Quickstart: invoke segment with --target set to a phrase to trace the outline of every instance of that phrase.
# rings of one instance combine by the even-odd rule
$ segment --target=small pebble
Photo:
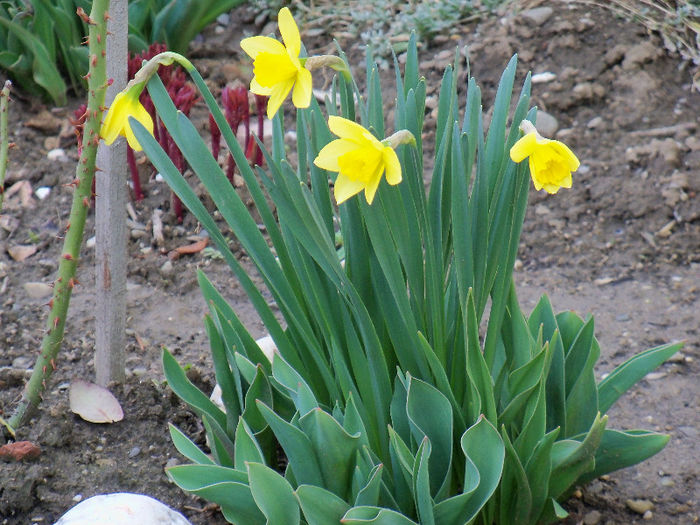
[[[48,160],[54,162],[58,161],[64,163],[70,161],[65,151],[61,148],[56,148],[48,151],[47,156]]]
[[[41,186],[43,187],[39,187],[35,190],[35,194],[39,200],[43,200],[49,195],[51,191],[51,187],[45,186]]]
[[[176,466],[180,464],[179,460],[176,458],[170,458],[167,462],[166,461],[165,468],[170,468]]]
[[[643,516],[646,512],[650,512],[655,507],[651,501],[644,499],[639,499],[637,500],[627,500],[626,504],[629,509]]]
[[[643,519],[648,521],[652,519],[653,518],[653,514],[652,511],[648,510],[643,515]]]
[[[140,454],[141,450],[140,447],[134,447],[129,451],[128,456],[129,458],[133,458]]]
[[[94,248],[96,244],[96,238],[97,237],[93,236],[86,240],[86,247],[92,249],[90,248]]]
[[[165,276],[169,276],[173,274],[174,268],[172,263],[169,259],[161,266],[160,271],[161,275]]]
[[[594,510],[589,512],[584,516],[583,523],[585,525],[597,525],[601,520],[601,514],[598,510]]]
[[[72,498],[72,502],[73,501],[77,503],[81,501],[83,497],[82,494],[77,494]]]
[[[533,74],[530,81],[534,84],[545,83],[553,81],[556,77],[556,74],[549,72],[545,72],[541,73]]]
[[[44,283],[38,282],[28,282],[24,283],[23,287],[26,293],[30,298],[35,299],[40,299],[51,296],[53,292],[53,288],[49,285]]]

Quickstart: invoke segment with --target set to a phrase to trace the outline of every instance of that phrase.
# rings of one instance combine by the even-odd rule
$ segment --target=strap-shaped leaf
[[[234,433],[238,418],[241,414],[243,405],[241,394],[242,394],[242,387],[240,381],[240,376],[237,367],[230,368],[223,342],[220,334],[210,316],[206,315],[204,319],[205,328],[209,339],[214,365],[216,380],[221,389],[221,398],[223,402],[226,414],[226,430],[231,435]]]
[[[435,508],[435,521],[437,525],[462,525],[471,521],[484,506],[498,487],[504,465],[505,451],[504,443],[495,427],[485,418],[481,417],[475,424],[465,431],[460,440],[462,450],[467,460],[465,470],[462,494],[453,497],[437,504]]]
[[[184,371],[166,348],[164,348],[162,355],[163,370],[167,381],[171,389],[199,415],[207,415],[223,429],[226,429],[226,415],[203,393],[188,379]]]
[[[258,365],[256,375],[247,392],[245,398],[243,417],[254,433],[258,433],[263,431],[267,427],[267,423],[258,410],[256,403],[259,400],[268,405],[272,405],[272,393],[270,384],[268,378],[260,365]]]
[[[550,496],[557,500],[571,488],[578,478],[594,470],[596,453],[601,443],[608,417],[598,414],[588,433],[582,441],[566,440],[557,441],[552,447],[552,473],[550,479]]]
[[[431,443],[429,437],[424,437],[417,452],[413,471],[413,489],[419,521],[423,525],[435,525],[434,506],[434,502],[431,496],[430,464],[431,452]]]
[[[561,427],[563,435],[567,435],[566,428],[565,380],[565,363],[564,348],[558,333],[558,328],[552,307],[547,296],[543,295],[530,316],[528,322],[531,332],[535,336],[542,325],[542,334],[545,341],[549,341],[552,353],[551,362],[547,379],[547,431],[557,427]]]
[[[366,507],[354,507],[348,510],[342,518],[341,523],[345,525],[419,525],[411,520],[402,514],[390,509],[375,507]]]
[[[168,425],[171,438],[176,449],[184,456],[198,464],[214,465],[214,462],[193,442],[181,431],[176,427],[170,423]]]
[[[676,353],[682,347],[684,343],[671,343],[649,349],[631,358],[620,365],[598,384],[599,408],[600,412],[605,413],[616,402],[619,397],[638,381]]]
[[[257,402],[258,408],[272,430],[285,453],[298,483],[316,486],[324,486],[323,478],[314,447],[311,441],[303,431],[296,426],[284,420],[271,409],[262,402]]]
[[[251,429],[248,425],[243,417],[240,417],[238,423],[235,434],[235,440],[234,445],[235,449],[234,462],[234,468],[238,470],[245,471],[245,462],[265,463],[264,455]]]
[[[661,451],[669,441],[669,436],[650,431],[638,430],[623,431],[611,429],[606,429],[595,457],[595,468],[589,473],[582,475],[575,484],[584,484],[602,475],[639,463]]]
[[[309,525],[327,525],[335,523],[339,523],[350,507],[346,502],[333,493],[326,490],[319,486],[309,485],[301,485],[296,489],[295,494],[301,507],[304,517]]]
[[[379,504],[379,500],[383,470],[383,464],[378,464],[370,471],[366,484],[357,491],[357,495],[354,502],[354,506],[375,506]]]
[[[360,436],[348,434],[342,427],[331,415],[319,408],[315,408],[299,419],[299,427],[310,440],[315,451],[324,481],[324,487],[341,497],[349,497],[351,478],[354,470],[356,455],[360,448]]]
[[[253,497],[259,508],[265,516],[269,524],[282,525],[300,525],[300,509],[292,487],[287,480],[275,471],[264,464],[249,462],[247,466],[250,488]]]
[[[407,394],[406,409],[412,433],[416,442],[421,443],[427,437],[430,444],[430,461],[429,465],[430,479],[430,493],[435,497],[444,485],[450,486],[451,478],[453,427],[452,405],[442,393],[430,384],[411,377]],[[427,455],[424,459],[417,455],[416,461],[427,461]]]

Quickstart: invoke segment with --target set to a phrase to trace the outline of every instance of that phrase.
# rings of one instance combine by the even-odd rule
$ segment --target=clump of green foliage
[[[14,82],[27,93],[51,99],[55,105],[65,105],[68,87],[75,92],[82,92],[85,85],[83,77],[88,72],[88,49],[83,43],[88,33],[87,24],[77,11],[90,12],[92,2],[88,0],[33,0],[29,2],[22,0],[5,0],[0,3],[0,69],[6,70]],[[192,39],[219,15],[241,4],[245,0],[131,0],[129,4],[129,47],[131,52],[136,53],[143,51],[152,43],[165,43],[169,49],[184,53]]]
[[[500,79],[488,132],[484,130],[480,87],[469,78],[465,105],[458,100],[455,67],[446,69],[440,88],[432,175],[425,194],[422,134],[425,115],[426,82],[420,76],[415,34],[409,41],[403,75],[397,60],[393,130],[409,130],[416,142],[397,147],[404,180],[395,187],[382,183],[371,206],[359,195],[335,207],[331,199],[329,177],[312,162],[332,139],[325,113],[359,121],[379,139],[385,136],[385,108],[377,65],[368,54],[364,93],[352,79],[338,74],[322,109],[316,100],[296,113],[296,149],[293,163],[286,144],[282,114],[274,116],[272,149],[264,151],[266,168],[253,170],[199,73],[189,70],[239,167],[260,218],[256,221],[209,151],[194,125],[175,108],[156,74],[147,85],[160,118],[253,264],[280,312],[276,313],[241,265],[209,211],[149,132],[132,119],[134,133],[152,163],[206,230],[245,290],[279,349],[270,362],[231,307],[201,271],[198,281],[210,310],[205,322],[225,411],[190,382],[171,354],[165,351],[162,359],[169,386],[202,417],[210,446],[209,455],[173,426],[170,433],[178,450],[193,463],[169,468],[168,474],[181,488],[218,504],[230,523],[293,525],[363,524],[394,525],[534,524],[550,522],[567,515],[561,504],[575,487],[605,473],[642,461],[662,449],[669,437],[649,431],[610,429],[606,412],[625,391],[681,348],[679,344],[662,345],[631,358],[599,382],[593,370],[600,354],[592,317],[584,319],[571,312],[556,313],[545,296],[528,316],[521,311],[512,274],[527,204],[529,183],[527,164],[510,161],[509,150],[518,139],[521,120],[536,121],[536,110],[530,107],[530,75],[514,98],[515,56]],[[279,449],[286,459],[280,470]]]

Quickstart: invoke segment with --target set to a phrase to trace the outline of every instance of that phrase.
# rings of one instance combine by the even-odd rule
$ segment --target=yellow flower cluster
[[[334,184],[334,195],[338,205],[364,190],[366,201],[371,204],[384,174],[389,185],[395,185],[402,181],[401,165],[394,149],[400,144],[414,141],[412,135],[397,137],[402,133],[411,134],[404,130],[381,142],[371,132],[355,122],[332,115],[328,122],[330,130],[339,137],[323,147],[314,161],[315,166],[338,174]],[[302,59],[300,33],[289,9],[285,7],[279,11],[278,21],[282,42],[267,36],[256,36],[243,39],[240,46],[253,59],[254,75],[249,88],[255,94],[268,96],[267,117],[273,118],[291,91],[293,105],[302,109],[310,106],[312,94],[312,80],[311,69],[325,65],[347,74],[346,64],[338,57],[318,56]],[[524,120],[520,127],[525,135],[510,149],[510,157],[516,163],[528,158],[531,176],[536,190],[543,189],[552,195],[562,187],[570,188],[572,184],[572,172],[579,168],[579,160],[564,143],[542,137],[531,122]],[[141,148],[130,127],[128,119],[132,116],[153,133],[152,118],[138,100],[150,71],[117,95],[106,116],[100,133],[109,145],[120,135],[125,136],[130,146],[138,152]],[[167,53],[166,59],[172,61],[175,54]]]

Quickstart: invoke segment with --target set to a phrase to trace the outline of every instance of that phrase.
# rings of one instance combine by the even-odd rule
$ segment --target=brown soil
[[[685,524],[698,522],[700,401],[696,377],[699,371],[700,281],[700,95],[690,89],[691,74],[678,58],[665,53],[661,39],[599,7],[568,3],[541,26],[521,18],[493,19],[457,28],[420,52],[429,87],[436,89],[444,66],[452,60],[455,46],[469,44],[472,71],[483,88],[485,109],[490,106],[498,78],[510,55],[520,53],[519,74],[554,72],[554,81],[533,85],[534,102],[560,121],[556,136],[567,142],[583,161],[572,188],[552,197],[532,192],[516,273],[522,302],[528,310],[542,293],[548,293],[556,309],[595,314],[602,353],[598,371],[601,376],[638,351],[672,340],[686,340],[682,353],[632,389],[611,412],[611,427],[645,428],[668,432],[672,438],[665,450],[644,464],[611,474],[584,487],[566,505],[573,515],[566,523],[642,523],[642,516],[631,511],[626,501],[645,498],[654,504],[649,523]],[[164,385],[159,350],[167,345],[203,389],[213,387],[213,373],[201,319],[206,309],[196,287],[194,268],[201,267],[219,285],[256,337],[264,330],[224,263],[201,253],[174,260],[172,272],[163,268],[169,250],[186,243],[197,227],[190,216],[179,227],[170,211],[169,192],[162,182],[146,183],[147,199],[134,205],[138,221],[149,227],[153,209],[165,210],[165,248],[155,246],[149,229],[134,227],[129,245],[127,382],[112,389],[124,408],[124,421],[110,425],[87,424],[68,410],[67,386],[72,378],[93,378],[94,316],[94,249],[85,249],[57,370],[37,416],[16,436],[41,445],[41,457],[29,462],[0,464],[0,524],[52,523],[79,499],[100,493],[126,491],[146,493],[183,512],[195,524],[225,523],[216,510],[185,494],[165,479],[164,466],[181,460],[170,442],[166,423],[172,422],[203,443],[202,425]],[[74,108],[49,111],[15,94],[13,106],[11,140],[18,144],[11,154],[8,187],[18,180],[52,188],[48,198],[23,207],[18,196],[7,198],[3,212],[15,224],[0,233],[0,415],[6,417],[12,412],[43,334],[47,300],[29,298],[23,284],[52,281],[61,244],[57,234],[67,219],[71,193],[65,185],[72,179],[77,154],[69,133],[58,139],[60,127]],[[241,74],[239,10],[224,31],[208,30],[194,49],[200,66],[212,84],[220,86]],[[8,256],[8,247],[33,243],[39,250],[20,263]],[[64,163],[47,160],[47,150],[64,146],[71,161]],[[304,39],[312,53],[328,41],[324,39]],[[351,57],[361,58],[357,46],[345,41]],[[92,236],[93,218],[89,219],[86,238]],[[394,76],[386,71],[387,85]]]

